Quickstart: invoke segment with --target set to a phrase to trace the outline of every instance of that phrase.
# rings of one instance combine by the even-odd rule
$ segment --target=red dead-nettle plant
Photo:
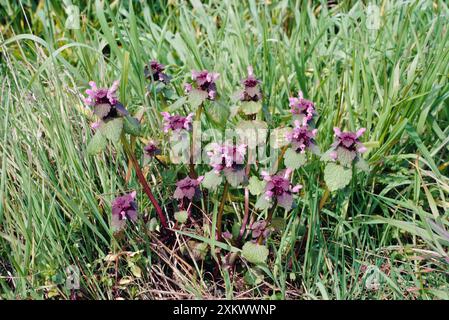
[[[164,214],[158,202],[154,196],[149,186],[137,160],[129,144],[125,135],[139,136],[141,131],[138,120],[130,116],[129,113],[117,97],[116,92],[120,84],[116,80],[110,88],[98,88],[95,82],[91,81],[89,84],[91,88],[86,90],[87,97],[83,100],[87,105],[93,108],[93,112],[99,119],[96,126],[96,131],[87,148],[88,154],[98,154],[106,148],[109,142],[116,146],[121,143],[125,152],[132,163],[139,181],[155,209],[164,228],[169,228]],[[116,230],[120,227],[124,226],[123,221],[127,218],[135,221],[137,209],[132,204],[133,210],[123,210],[118,214],[116,209],[119,203],[136,204],[132,201],[128,201],[132,196],[125,196],[128,198],[117,198],[113,204],[113,226]],[[133,192],[132,199],[136,196]],[[125,213],[132,212],[132,214]]]
[[[241,256],[253,264],[264,264],[269,257],[268,240],[284,217],[276,216],[282,209],[289,216],[298,206],[297,200],[304,186],[297,181],[303,181],[307,189],[309,176],[320,179],[322,173],[310,174],[322,167],[315,162],[320,159],[326,163],[324,174],[325,189],[320,204],[320,208],[331,192],[345,188],[350,182],[356,169],[369,170],[362,156],[368,148],[359,140],[365,132],[364,128],[351,132],[334,128],[335,141],[323,155],[318,146],[322,133],[315,125],[320,122],[315,103],[305,98],[301,91],[286,103],[284,116],[290,123],[285,129],[280,156],[272,162],[252,161],[255,149],[254,141],[245,135],[237,144],[231,139],[223,141],[215,140],[206,147],[209,169],[196,165],[192,159],[196,124],[208,123],[225,130],[234,123],[237,129],[250,129],[252,133],[259,129],[268,129],[268,124],[264,122],[265,113],[261,81],[256,77],[252,66],[247,67],[247,75],[240,83],[240,87],[232,97],[233,103],[231,115],[236,121],[216,120],[217,115],[225,108],[222,95],[217,94],[218,73],[205,70],[192,72],[190,82],[184,85],[185,95],[168,107],[167,100],[171,85],[169,76],[164,73],[166,67],[153,59],[146,67],[144,75],[150,82],[149,93],[164,93],[152,95],[156,99],[160,99],[163,136],[170,138],[170,151],[180,151],[176,153],[185,156],[191,151],[187,167],[178,165],[172,178],[175,188],[170,199],[176,209],[173,216],[176,229],[191,228],[205,233],[214,230],[218,241],[225,241],[242,248]],[[167,228],[167,220],[154,196],[125,135],[140,136],[140,122],[132,117],[116,96],[119,84],[116,80],[110,88],[98,88],[94,82],[90,82],[85,103],[92,108],[99,121],[92,125],[94,133],[87,149],[92,154],[100,153],[109,143],[116,145],[121,143],[136,172],[138,179],[156,210],[163,227]],[[128,221],[133,222],[138,218],[136,191],[117,197],[112,204],[112,228],[120,231]],[[161,161],[164,157],[158,143],[151,139],[143,149],[144,158],[149,161],[156,160],[152,165],[162,165],[169,177],[170,162]],[[235,220],[225,206],[227,200],[244,198],[243,216]],[[195,243],[193,252],[195,257],[204,257],[207,244]],[[214,202],[215,225],[203,225],[211,220],[209,202]],[[224,257],[227,264],[234,265],[237,253],[233,252]],[[203,219],[198,219],[198,212],[204,213]],[[169,159],[175,159],[172,152]],[[161,174],[162,180],[167,175]],[[270,167],[271,162],[277,165]]]

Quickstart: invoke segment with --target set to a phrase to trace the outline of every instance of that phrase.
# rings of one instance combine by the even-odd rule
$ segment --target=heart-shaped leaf
[[[244,168],[236,170],[229,169],[231,170],[224,170],[224,175],[228,183],[233,187],[237,187],[244,182],[246,177]]]
[[[202,183],[201,183],[204,188],[213,190],[217,188],[222,182],[222,176],[212,171],[205,173]]]
[[[189,92],[189,96],[188,100],[193,110],[195,110],[207,99],[208,95],[206,91],[195,89],[193,89],[193,90]]]
[[[87,151],[89,155],[94,155],[104,150],[107,145],[107,140],[100,131],[97,131],[90,141],[87,147]]]
[[[248,261],[255,264],[265,264],[268,257],[269,251],[267,247],[266,246],[251,242],[246,242],[242,248],[242,256]]]
[[[115,144],[119,141],[122,132],[123,126],[123,119],[121,118],[117,118],[109,121],[105,123],[103,123],[99,130],[103,135],[107,139]]]
[[[351,167],[356,154],[354,151],[346,150],[348,149],[340,147],[336,149],[337,155],[337,159],[339,162],[341,164],[346,167]]]
[[[185,96],[180,98],[170,105],[168,109],[171,112],[173,112],[179,109],[186,103],[187,99]]]
[[[291,148],[287,149],[284,155],[284,163],[286,167],[294,170],[299,168],[305,164],[307,160],[307,159],[304,153],[299,153],[295,151]]]
[[[258,199],[255,205],[255,209],[258,210],[262,211],[269,208],[271,206],[271,202],[266,199],[264,194],[262,194]]]
[[[228,106],[222,101],[214,101],[216,102],[209,104],[206,109],[205,107],[205,112],[210,120],[215,124],[221,127],[224,127],[228,121],[230,113],[229,106]]]
[[[102,104],[96,104],[93,110],[94,114],[97,116],[101,119],[105,118],[109,113],[111,109],[111,105],[109,103],[106,103]]]
[[[266,181],[262,180],[260,180],[255,176],[251,176],[251,177],[249,180],[248,188],[251,194],[254,195],[260,195],[263,191],[266,185]]]
[[[178,222],[182,224],[186,222],[188,218],[188,212],[184,210],[182,211],[175,212],[174,217]]]
[[[240,111],[247,115],[257,114],[262,108],[262,104],[260,102],[250,101],[246,101],[242,102],[240,107]]]
[[[358,157],[357,161],[355,163],[355,167],[359,170],[364,172],[369,173],[369,166],[368,162],[363,159],[364,158]]]
[[[324,179],[330,191],[335,191],[343,188],[349,184],[351,180],[352,176],[352,168],[346,168],[340,165],[331,162],[326,165],[324,172]]]
[[[124,119],[123,126],[124,132],[130,134],[134,136],[139,136],[141,131],[141,127],[139,121],[135,118],[130,116],[126,116]]]

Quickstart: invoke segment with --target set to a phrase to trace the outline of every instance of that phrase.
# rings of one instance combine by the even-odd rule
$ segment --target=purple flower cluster
[[[134,190],[133,192],[119,197],[115,198],[112,203],[112,225],[115,230],[120,230],[126,225],[126,220],[135,221],[137,220],[137,205],[135,201],[136,193]]]
[[[90,106],[94,106],[100,104],[106,104],[114,105],[118,102],[116,92],[118,90],[119,82],[118,80],[115,80],[110,88],[98,88],[94,81],[89,82],[91,89],[87,89],[85,92],[88,96],[84,100],[85,103]]]
[[[335,127],[334,131],[336,139],[332,145],[332,150],[329,155],[334,161],[338,159],[340,151],[345,152],[349,154],[352,160],[359,154],[361,154],[367,151],[367,148],[360,142],[359,138],[366,130],[365,128],[361,128],[356,132],[342,132],[339,128]]]
[[[252,66],[248,66],[247,71],[248,69],[248,75],[246,79],[242,80],[242,84],[244,85],[244,89],[242,93],[241,94],[240,100],[243,101],[256,101],[256,102],[262,99],[262,94],[260,90],[259,85],[261,81],[257,79],[254,75]]]
[[[263,239],[269,238],[268,237],[272,230],[272,228],[268,227],[267,221],[265,220],[261,220],[253,223],[250,228],[251,230],[251,235],[253,239],[253,241],[257,241],[258,238],[262,236]]]
[[[216,91],[216,86],[215,82],[219,77],[219,73],[210,72],[206,70],[198,71],[192,70],[192,80],[196,82],[196,89],[206,92],[209,100],[215,100],[217,92]],[[192,84],[186,83],[184,86],[186,94],[193,90]]]
[[[86,105],[93,107],[95,113],[102,121],[106,121],[110,119],[122,116],[128,115],[127,111],[122,104],[118,101],[116,93],[118,89],[119,84],[119,80],[115,80],[110,88],[98,88],[96,83],[94,81],[90,81],[89,84],[91,88],[86,90],[85,93],[88,95],[83,100]]]
[[[153,61],[150,61],[149,65],[145,66],[144,73],[145,77],[150,80],[162,82],[162,83],[167,84],[170,82],[170,77],[164,73],[165,67],[164,65],[155,60],[151,60]]]
[[[229,183],[233,186],[237,186],[246,180],[246,176],[244,162],[245,157],[246,153],[246,144],[236,145],[227,143],[221,144],[213,143],[211,151],[207,152],[210,158],[210,164],[213,168],[213,171],[219,176],[222,172]]]
[[[275,175],[270,176],[267,172],[262,172],[262,176],[267,183],[265,187],[265,199],[271,202],[275,200],[279,205],[287,210],[291,209],[293,201],[293,194],[298,193],[302,186],[303,185],[299,185],[293,186],[289,179],[291,173],[291,169],[286,169],[286,170]]]
[[[311,101],[304,98],[303,99],[303,94],[300,90],[298,93],[298,97],[290,97],[289,100],[289,104],[291,108],[291,113],[294,115],[298,116],[300,121],[304,123],[308,123],[313,117],[316,113],[314,103]]]
[[[210,158],[210,164],[217,174],[224,170],[228,169],[235,169],[240,168],[240,166],[244,164],[244,160],[246,153],[246,144],[236,145],[226,143],[222,144],[214,143],[210,145],[212,146],[212,150],[207,153]]]
[[[291,143],[292,147],[296,152],[300,153],[304,153],[306,149],[310,150],[314,148],[315,144],[314,138],[315,138],[318,129],[310,129],[307,123],[302,123],[298,120],[294,121],[295,126],[292,131],[286,134],[286,139]]]
[[[155,142],[151,140],[148,143],[144,148],[144,154],[148,157],[153,157],[162,153],[158,146]]]
[[[201,176],[196,179],[193,179],[189,177],[187,177],[177,182],[176,185],[177,187],[174,194],[174,198],[181,200],[185,198],[189,200],[193,200],[194,197],[199,199],[200,195],[200,191],[199,186],[202,180],[203,180],[203,176]]]
[[[164,132],[168,133],[166,132],[172,131],[178,133],[182,130],[185,130],[190,131],[192,128],[192,119],[194,115],[195,114],[191,113],[186,117],[185,117],[178,115],[170,115],[170,113],[166,112],[161,112],[162,117],[163,115],[164,121]]]

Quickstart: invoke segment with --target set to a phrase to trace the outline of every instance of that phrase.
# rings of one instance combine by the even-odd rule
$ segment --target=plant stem
[[[330,193],[329,188],[328,190],[327,185],[324,193],[320,201],[319,206],[319,207],[320,212],[326,203],[329,197]]]
[[[277,206],[277,200],[275,200],[273,204],[273,205],[268,212],[267,218],[266,220],[268,226],[271,223],[274,212]]]
[[[277,201],[276,199],[272,206],[268,212],[267,219],[266,218],[267,227],[270,226],[274,212],[277,206]],[[259,236],[258,240],[258,244],[262,244],[263,242],[263,233]]]
[[[276,162],[276,170],[278,170],[282,160],[284,156],[287,149],[288,149],[288,145],[286,146],[284,146],[281,150],[281,155],[280,153],[279,157]]]
[[[216,225],[217,231],[217,240],[220,241],[222,240],[222,216],[223,214],[224,206],[228,192],[229,187],[229,183],[226,181],[224,186],[222,198],[219,208],[219,209],[217,217],[217,227]]]
[[[195,164],[193,163],[194,151],[194,146],[196,139],[194,130],[192,130],[192,139],[190,149],[190,158],[189,171],[189,175],[192,179],[196,179],[198,176],[198,175],[195,170]],[[200,126],[201,124],[201,117],[203,106],[203,104],[201,104],[196,111],[195,120],[200,122]]]
[[[242,220],[242,224],[239,233],[237,240],[237,242],[240,242],[242,238],[246,228],[246,226],[249,220],[249,189],[247,185],[244,190],[244,216]],[[250,164],[247,164],[246,171],[246,175],[249,176],[250,168]]]
[[[168,228],[167,220],[162,210],[154,196],[149,185],[148,184],[142,171],[133,152],[131,151],[130,147],[126,138],[122,135],[121,139],[126,153],[133,164],[135,170],[139,181],[148,197],[154,206],[164,229]]]

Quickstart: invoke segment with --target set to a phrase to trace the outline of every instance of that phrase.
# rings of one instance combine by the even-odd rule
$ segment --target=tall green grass
[[[66,266],[77,265],[82,272],[81,291],[84,298],[194,298],[393,299],[420,299],[449,298],[449,237],[448,167],[449,133],[449,34],[446,23],[449,9],[445,1],[377,1],[381,14],[380,29],[366,29],[366,4],[356,1],[343,1],[330,5],[323,1],[184,1],[152,2],[118,1],[83,1],[81,30],[66,30],[64,4],[57,1],[3,1],[0,46],[1,61],[0,128],[0,298],[70,298],[70,292],[63,287]],[[259,284],[245,285],[243,274],[230,274],[223,270],[223,280],[212,282],[201,263],[185,266],[152,235],[131,243],[127,250],[138,254],[127,254],[115,267],[109,256],[116,244],[109,229],[110,201],[121,192],[139,188],[135,176],[126,184],[127,164],[122,154],[111,149],[95,159],[86,155],[86,146],[91,136],[89,125],[93,118],[83,107],[80,98],[90,79],[106,85],[121,78],[120,98],[131,112],[144,114],[146,137],[162,138],[159,113],[163,107],[155,95],[147,95],[143,67],[152,57],[166,64],[179,95],[191,69],[206,68],[221,73],[218,89],[222,96],[230,96],[244,76],[247,65],[252,65],[263,84],[265,120],[273,126],[282,125],[290,96],[300,89],[316,104],[318,111],[318,142],[324,149],[332,143],[332,127],[337,126],[352,130],[366,126],[370,149],[366,157],[372,168],[370,175],[355,178],[350,187],[333,195],[320,207],[323,190],[321,174],[302,171],[300,176],[308,181],[298,207],[288,216],[285,230],[268,243],[273,254]],[[168,203],[174,190],[172,182],[154,166],[149,166],[149,179],[162,203]],[[242,205],[237,199],[224,209],[241,217]],[[154,215],[151,206],[140,193],[139,200],[141,211]],[[116,274],[130,282],[116,283]],[[370,284],[374,278],[380,285],[373,289]]]

